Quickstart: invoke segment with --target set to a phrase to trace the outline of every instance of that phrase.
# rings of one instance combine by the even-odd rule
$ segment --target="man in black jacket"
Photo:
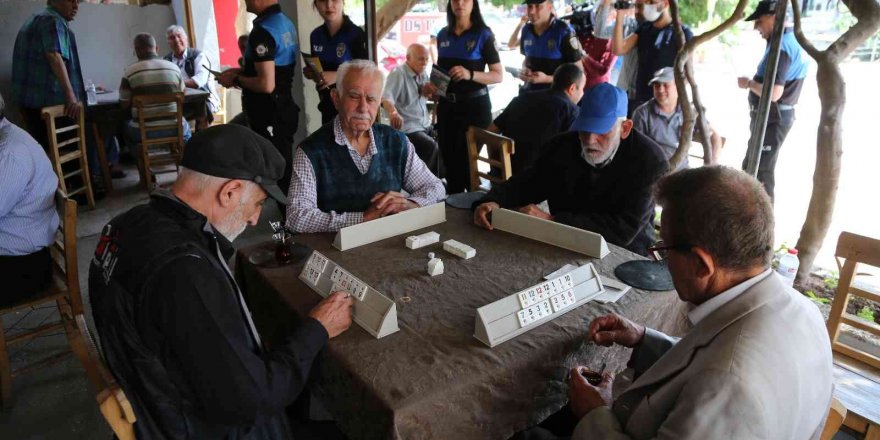
[[[476,224],[492,230],[489,213],[498,207],[515,208],[524,213],[598,233],[610,242],[639,254],[646,254],[646,249],[654,240],[653,226],[654,204],[651,191],[653,185],[666,171],[667,163],[659,146],[653,141],[632,128],[632,121],[626,119],[627,101],[625,91],[604,82],[587,90],[583,97],[580,112],[572,126],[572,131],[556,136],[543,146],[538,161],[529,169],[496,186],[481,200],[475,203],[474,220]],[[550,213],[544,212],[534,204],[548,200]]]
[[[336,292],[316,306],[307,317],[296,324],[288,338],[268,349],[262,343],[241,292],[226,263],[233,253],[231,242],[250,224],[256,224],[267,195],[284,204],[286,199],[275,183],[283,172],[284,160],[270,142],[244,126],[222,125],[199,131],[187,145],[179,178],[169,192],[152,193],[149,204],[138,206],[112,220],[103,231],[90,268],[89,283],[91,303],[104,358],[132,405],[136,416],[135,431],[138,439],[288,439],[291,434],[283,411],[305,387],[313,361],[330,339],[349,328],[351,300],[346,292]]]

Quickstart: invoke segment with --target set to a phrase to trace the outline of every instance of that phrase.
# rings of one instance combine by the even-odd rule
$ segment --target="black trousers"
[[[467,146],[466,133],[469,126],[485,128],[492,122],[491,115],[491,102],[488,95],[482,96],[453,103],[440,99],[437,110],[437,122],[438,142],[446,170],[447,190],[448,195],[462,192],[470,187],[470,165]]]
[[[425,131],[419,131],[405,134],[413,145],[417,156],[422,160],[435,176],[441,177],[441,164],[438,144],[430,134]]]
[[[774,190],[775,188],[775,168],[777,161],[779,152],[786,137],[793,125],[795,118],[795,114],[794,109],[784,110],[778,110],[771,108],[770,116],[766,128],[762,150],[756,177],[763,185],[771,200],[775,200]],[[752,111],[750,126],[753,132],[756,121],[756,113]],[[742,165],[743,170],[747,168],[746,159],[744,159]],[[751,145],[751,137],[749,143]]]
[[[298,121],[300,109],[290,96],[274,93],[270,95],[255,94],[256,96],[243,98],[250,128],[265,138],[271,141],[284,159],[285,167],[283,175],[278,184],[284,193],[288,192],[292,173],[292,158],[294,137],[298,128]]]
[[[0,307],[5,307],[22,301],[35,294],[49,285],[52,273],[52,264],[50,252],[48,248],[26,255],[18,256],[0,256],[0,278],[4,283],[3,293],[0,297]]]
[[[329,87],[318,91],[320,100],[319,99],[318,109],[321,114],[322,126],[332,121],[336,117],[338,113],[331,97],[331,89],[334,87]]]

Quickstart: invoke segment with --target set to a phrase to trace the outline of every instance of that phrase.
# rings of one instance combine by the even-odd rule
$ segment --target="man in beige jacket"
[[[733,168],[714,166],[676,172],[657,183],[657,202],[664,207],[661,234],[663,241],[654,248],[665,256],[679,297],[695,306],[687,315],[692,327],[682,339],[672,338],[613,314],[595,319],[590,325],[589,339],[600,345],[618,344],[635,349],[629,364],[636,371],[633,384],[612,403],[612,374],[605,375],[601,384],[594,387],[582,377],[583,366],[572,369],[570,383],[570,407],[578,421],[572,439],[747,439],[800,440],[819,437],[832,396],[832,359],[829,339],[819,310],[804,296],[784,284],[770,268],[774,225],[771,201],[757,180]]]

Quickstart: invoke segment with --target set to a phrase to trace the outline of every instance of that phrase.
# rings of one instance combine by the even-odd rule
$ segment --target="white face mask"
[[[660,18],[662,11],[657,4],[645,4],[643,8],[642,14],[647,22],[654,22]]]

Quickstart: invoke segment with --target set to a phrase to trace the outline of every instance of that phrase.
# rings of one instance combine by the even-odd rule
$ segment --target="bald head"
[[[429,58],[429,53],[426,47],[418,43],[414,43],[407,48],[406,63],[415,73],[420,74],[425,71]]]

